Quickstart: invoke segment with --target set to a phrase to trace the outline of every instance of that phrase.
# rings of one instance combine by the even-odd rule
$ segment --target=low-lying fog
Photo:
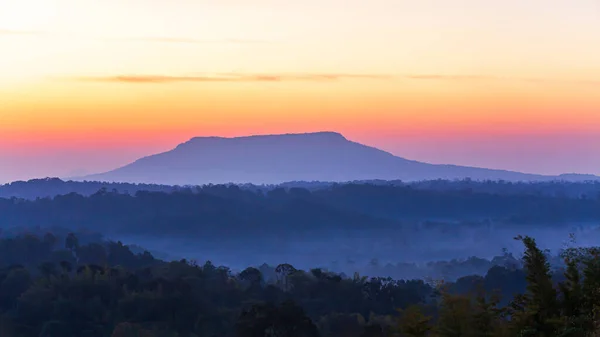
[[[458,263],[470,257],[490,259],[503,255],[504,248],[518,259],[522,251],[522,244],[513,238],[518,235],[528,235],[535,238],[541,248],[550,250],[553,256],[568,245],[573,246],[568,234],[575,234],[576,246],[595,246],[600,244],[600,228],[595,224],[579,224],[575,226],[560,228],[546,228],[539,226],[534,228],[510,227],[495,228],[481,225],[468,228],[447,224],[436,229],[424,229],[413,231],[402,230],[376,233],[365,231],[325,231],[309,234],[290,234],[285,236],[259,237],[246,237],[210,238],[196,239],[140,236],[114,237],[108,238],[143,247],[160,258],[197,260],[199,264],[209,260],[215,264],[228,266],[234,271],[239,271],[249,266],[258,266],[264,263],[271,265],[289,263],[301,270],[320,267],[350,275],[357,271],[362,275],[401,278],[439,277],[443,264],[434,265],[428,262],[450,261],[457,258],[448,278],[485,273],[490,267],[479,262]]]

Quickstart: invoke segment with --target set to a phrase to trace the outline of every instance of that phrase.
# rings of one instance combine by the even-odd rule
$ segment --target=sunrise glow
[[[354,140],[383,148],[401,156],[424,161],[486,166],[544,173],[576,172],[600,173],[600,142],[600,2],[593,0],[545,0],[492,2],[475,0],[438,1],[378,0],[373,1],[335,0],[294,2],[269,0],[249,1],[35,0],[1,0],[0,5],[0,157],[0,182],[35,177],[42,173],[30,167],[34,161],[45,161],[55,175],[68,175],[78,170],[94,172],[122,165],[135,158],[168,149],[194,136],[208,135],[231,136],[253,134],[335,130]],[[554,148],[553,156],[541,157]]]

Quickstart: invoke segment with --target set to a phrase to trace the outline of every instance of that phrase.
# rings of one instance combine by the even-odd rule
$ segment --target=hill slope
[[[375,179],[391,180],[398,179],[409,181],[435,179],[458,179],[524,181],[552,180],[554,177],[506,171],[447,165],[435,165],[408,160],[378,149],[350,141],[340,134],[332,132],[320,132],[316,133],[254,136],[232,138],[210,137],[194,138],[170,151],[142,158],[128,165],[109,172],[76,179],[85,180],[182,185],[192,185],[212,183],[238,183],[273,184],[289,181],[323,181],[338,182]]]

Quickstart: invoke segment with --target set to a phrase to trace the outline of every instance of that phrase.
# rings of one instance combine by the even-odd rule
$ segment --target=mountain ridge
[[[413,181],[439,179],[456,179],[526,181],[569,180],[596,180],[600,178],[592,175],[566,174],[555,176],[446,164],[431,164],[407,159],[377,148],[349,140],[341,133],[330,131],[321,132],[254,135],[235,137],[194,137],[176,146],[172,150],[143,157],[129,164],[108,172],[72,179],[77,180],[164,184],[171,185],[194,185],[228,183],[276,184],[288,181],[327,181],[338,182],[376,179]]]

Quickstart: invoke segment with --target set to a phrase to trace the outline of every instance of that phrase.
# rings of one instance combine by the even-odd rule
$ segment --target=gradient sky
[[[569,172],[600,174],[600,2],[596,0],[515,0],[495,1],[473,0],[307,0],[303,1],[255,0],[0,0],[0,182],[47,176],[65,176],[109,170],[146,154],[167,150],[194,136],[213,135],[227,136],[328,130],[342,132],[347,138],[378,147],[407,158],[436,163],[451,163],[551,174]]]

